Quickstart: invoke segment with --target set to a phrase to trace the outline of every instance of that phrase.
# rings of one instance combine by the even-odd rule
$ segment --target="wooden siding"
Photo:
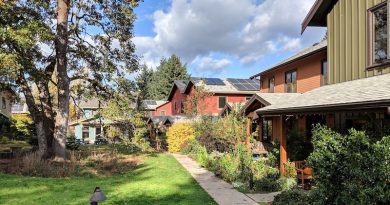
[[[273,77],[275,78],[274,87],[274,93],[285,93],[285,72],[296,69],[297,73],[297,93],[304,93],[312,90],[321,86],[321,64],[323,60],[327,60],[327,53],[325,50],[320,52],[301,60],[281,67],[275,70],[266,73],[261,76],[261,84],[260,93],[269,93],[269,79]]]
[[[328,78],[329,84],[344,82],[386,73],[390,73],[390,67],[371,70],[367,70],[367,55],[368,51],[367,40],[367,11],[366,10],[386,0],[339,0],[327,17],[328,31]]]

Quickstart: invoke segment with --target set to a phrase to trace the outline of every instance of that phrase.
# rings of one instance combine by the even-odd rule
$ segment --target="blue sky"
[[[135,10],[137,17],[134,28],[135,34],[134,42],[142,62],[152,67],[157,67],[160,57],[168,57],[172,54],[178,55],[187,65],[188,70],[192,76],[225,78],[229,77],[242,78],[247,78],[309,46],[321,40],[325,33],[325,28],[309,28],[301,37],[300,24],[315,0],[297,0],[291,1],[279,0],[150,0],[145,0]]]

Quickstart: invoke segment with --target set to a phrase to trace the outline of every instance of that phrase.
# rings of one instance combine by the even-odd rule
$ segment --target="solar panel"
[[[227,79],[237,90],[242,91],[256,91],[260,89],[260,82],[259,80],[241,79]]]
[[[225,85],[225,84],[221,79],[217,78],[205,78],[203,79],[206,85]]]
[[[144,101],[146,105],[157,105],[156,101],[150,100],[146,100]]]

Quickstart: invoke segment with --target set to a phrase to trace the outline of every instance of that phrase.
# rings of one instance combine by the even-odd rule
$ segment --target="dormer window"
[[[388,23],[389,25],[388,16],[388,9],[389,5],[386,0],[386,2],[380,4],[370,9],[369,10],[369,27],[368,25],[369,31],[369,43],[368,41],[369,49],[369,53],[368,57],[369,67],[373,67],[389,62],[389,57],[390,51],[389,53]]]

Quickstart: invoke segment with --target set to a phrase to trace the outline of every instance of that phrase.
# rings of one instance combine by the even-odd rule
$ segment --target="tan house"
[[[11,89],[5,88],[0,90],[0,135],[5,132],[6,132],[10,125],[9,120],[11,116],[11,109],[13,101],[14,94],[15,94],[13,90]]]
[[[287,144],[292,128],[301,126],[298,122],[304,119],[306,126],[300,128],[305,128],[303,133],[306,140],[310,140],[310,126],[317,123],[323,124],[340,132],[344,132],[350,128],[370,130],[379,135],[383,134],[383,130],[390,128],[390,67],[388,21],[388,9],[390,5],[386,0],[317,0],[302,24],[302,32],[309,26],[318,26],[327,27],[328,31],[327,46],[327,69],[325,85],[300,94],[294,98],[259,108],[256,112],[257,116],[262,119],[271,118],[273,123],[272,130],[272,138],[280,141],[280,172],[284,174],[284,165],[289,158],[289,148]]]

